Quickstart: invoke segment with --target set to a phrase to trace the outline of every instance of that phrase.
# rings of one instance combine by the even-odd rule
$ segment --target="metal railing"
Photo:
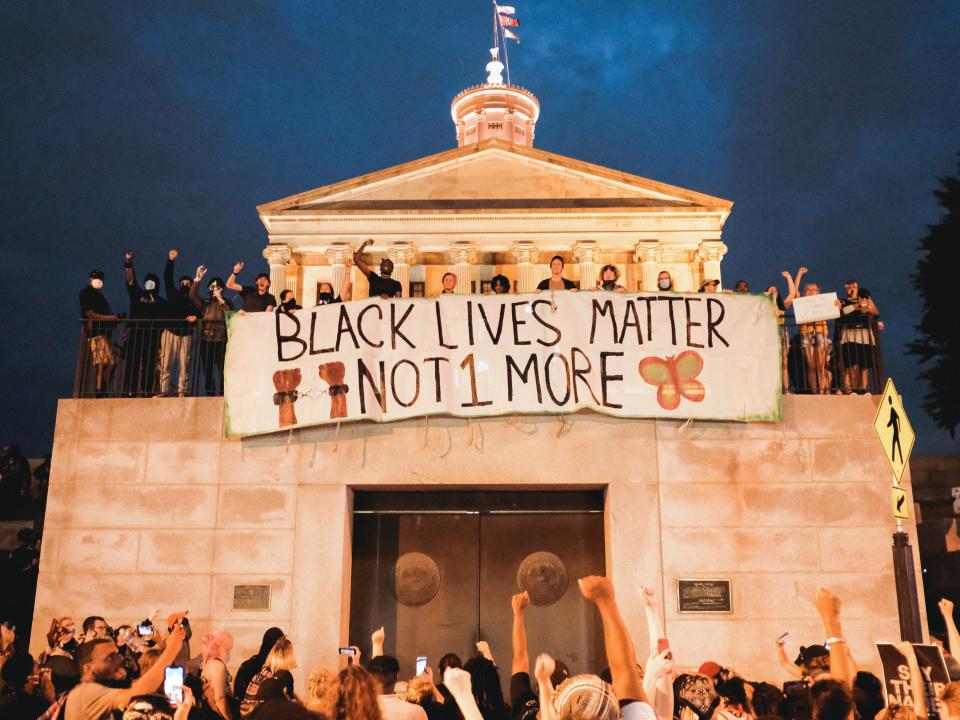
[[[864,317],[852,325],[832,320],[806,324],[787,323],[781,327],[781,347],[784,390],[798,394],[882,394],[886,378],[883,368],[879,328],[876,319]]]
[[[223,368],[226,344],[226,326],[222,321],[144,320],[125,319],[113,321],[82,320],[73,396],[77,398],[109,397],[218,396],[223,395]]]
[[[104,397],[219,396],[223,395],[223,367],[226,343],[225,322],[198,321],[194,323],[174,320],[125,320],[112,321],[81,321],[81,335],[75,379],[74,398]],[[854,392],[880,394],[885,382],[877,323],[871,318],[855,329],[832,321],[799,325],[788,322],[781,327],[781,355],[784,390],[799,394],[846,394]]]

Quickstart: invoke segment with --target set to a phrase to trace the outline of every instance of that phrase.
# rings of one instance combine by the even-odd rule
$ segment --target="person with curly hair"
[[[361,666],[353,664],[348,666],[339,672],[333,685],[327,695],[323,715],[328,720],[354,720],[361,717],[367,720],[383,720],[378,700],[379,688],[375,679]]]

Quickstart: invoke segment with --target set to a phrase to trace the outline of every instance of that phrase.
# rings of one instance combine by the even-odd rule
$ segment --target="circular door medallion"
[[[543,606],[550,605],[558,601],[568,589],[569,579],[565,565],[559,557],[551,553],[543,551],[539,551],[530,554],[521,561],[517,573],[517,584],[520,589],[528,592],[532,605]]]
[[[398,558],[395,567],[394,589],[397,600],[403,605],[413,607],[424,605],[434,598],[439,589],[441,580],[439,568],[434,560],[426,554],[415,552],[408,552]]]

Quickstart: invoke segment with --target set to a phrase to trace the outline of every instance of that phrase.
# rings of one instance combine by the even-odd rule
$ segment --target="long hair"
[[[378,701],[378,687],[376,681],[361,665],[349,665],[338,674],[335,682],[326,697],[324,716],[328,720],[383,720]]]
[[[496,667],[490,660],[480,656],[470,659],[463,668],[470,674],[473,694],[484,720],[505,720],[507,716],[499,677]]]
[[[284,636],[277,640],[272,648],[269,652],[264,663],[264,667],[268,668],[273,675],[283,670],[288,671],[297,667],[297,664],[294,656],[292,644],[289,639]]]

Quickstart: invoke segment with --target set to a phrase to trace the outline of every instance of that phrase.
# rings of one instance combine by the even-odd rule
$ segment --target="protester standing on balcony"
[[[281,292],[280,299],[280,303],[276,311],[290,313],[302,309],[302,306],[297,303],[295,296],[292,290],[286,289]]]
[[[788,295],[781,299],[778,288],[772,282],[764,294],[773,298],[776,304],[780,343],[782,372],[782,383],[784,391],[788,390],[790,383],[788,366],[789,344],[789,338],[785,323],[786,309],[792,306],[793,301],[797,295],[797,289],[793,278],[788,271],[782,271],[781,275],[785,278],[788,284]]]
[[[577,287],[576,283],[563,277],[564,263],[563,259],[560,255],[555,255],[550,262],[551,277],[541,281],[537,286],[537,291],[550,290],[565,290],[576,291]]]
[[[159,277],[153,273],[146,273],[142,289],[137,283],[134,266],[134,251],[127,251],[124,258],[125,280],[130,303],[129,317],[135,321],[127,325],[123,390],[128,396],[147,395],[155,393],[158,362],[157,357],[162,329],[160,320],[168,317],[166,302],[159,294]]]
[[[112,313],[102,290],[104,282],[104,273],[96,268],[89,273],[89,285],[79,293],[81,319],[86,320],[86,337],[95,370],[95,391],[98,398],[105,394],[116,362],[111,344],[112,328],[107,322],[117,320],[118,316]]]
[[[610,292],[625,293],[627,288],[619,283],[620,272],[613,264],[608,264],[603,266],[600,273],[600,277],[597,289]]]
[[[452,272],[446,272],[442,278],[442,288],[441,294],[455,294],[455,289],[457,285],[457,276]]]
[[[876,344],[874,329],[874,322],[879,312],[871,297],[865,292],[861,293],[857,281],[851,278],[844,283],[845,297],[841,300],[840,315],[836,323],[839,330],[840,349],[843,366],[843,390],[844,394],[856,393],[861,394],[868,392],[868,374],[873,363]]]
[[[243,285],[237,282],[237,277],[244,267],[244,263],[239,261],[234,265],[232,274],[227,278],[226,288],[240,293],[242,300],[242,306],[241,311],[245,313],[258,312],[271,312],[277,307],[277,299],[269,292],[270,284],[269,274],[261,272],[257,275],[254,286]]]
[[[199,265],[189,291],[189,298],[193,306],[199,311],[202,319],[200,341],[200,357],[204,370],[205,392],[207,396],[217,395],[218,384],[222,395],[223,387],[223,374],[226,340],[226,329],[225,318],[226,312],[233,309],[230,301],[223,296],[224,282],[220,277],[213,277],[207,285],[208,295],[205,299],[199,296],[199,286],[207,271],[205,266]]]
[[[391,277],[394,269],[394,263],[388,258],[382,259],[380,263],[380,275],[373,271],[363,260],[362,254],[367,247],[373,243],[373,239],[368,239],[355,251],[353,260],[356,266],[369,281],[369,298],[379,297],[383,299],[402,297],[402,285]]]
[[[510,283],[507,277],[501,274],[497,274],[491,279],[490,290],[490,294],[510,294]]]
[[[672,277],[669,272],[664,270],[659,272],[657,283],[657,289],[664,291],[673,291],[673,282]]]
[[[822,320],[814,322],[804,323],[800,325],[800,342],[804,358],[806,382],[806,390],[811,393],[822,394],[828,393],[831,385],[831,377],[828,367],[828,360],[832,347],[827,322]],[[814,283],[808,283],[803,286],[803,296],[808,297],[820,294],[820,287]],[[795,292],[796,288],[800,286],[801,279],[808,272],[806,267],[800,267],[796,279],[791,285],[791,292]]]
[[[185,397],[189,380],[189,368],[195,324],[198,318],[196,309],[188,297],[192,283],[189,276],[182,274],[175,285],[173,278],[175,261],[179,252],[174,249],[169,251],[164,273],[164,282],[167,295],[167,310],[168,322],[161,335],[160,397],[172,396],[172,372],[174,364],[178,364],[178,376],[177,393],[179,397]]]

